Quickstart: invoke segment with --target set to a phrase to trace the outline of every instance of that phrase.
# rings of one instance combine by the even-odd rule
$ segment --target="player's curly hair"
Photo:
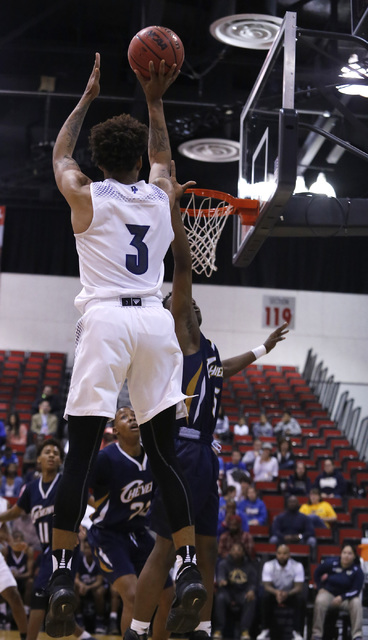
[[[92,127],[89,138],[89,144],[92,155],[93,162],[98,166],[109,171],[123,170],[128,171],[132,170],[140,157],[146,152],[148,143],[148,127],[137,120],[128,114],[123,114],[107,120]]]

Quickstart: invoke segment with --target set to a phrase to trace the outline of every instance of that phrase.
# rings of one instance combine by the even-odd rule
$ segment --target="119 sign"
[[[267,328],[275,328],[288,321],[289,329],[295,329],[295,297],[283,296],[273,296],[265,295],[263,298],[262,321],[262,327]]]

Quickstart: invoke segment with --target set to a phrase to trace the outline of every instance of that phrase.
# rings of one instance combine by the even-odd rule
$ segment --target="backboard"
[[[260,202],[260,214],[254,226],[244,226],[236,217],[234,223],[233,250],[233,263],[237,266],[247,266],[253,258],[279,218],[281,212],[294,190],[296,177],[297,141],[297,115],[294,107],[296,43],[296,13],[287,12],[276,38],[267,56],[254,86],[242,111],[240,119],[240,139],[241,151],[239,170],[238,197],[257,198]]]
[[[368,41],[354,34],[319,31],[297,28],[295,13],[287,12],[276,38],[267,56],[241,114],[240,125],[241,155],[239,165],[238,197],[260,199],[260,213],[254,226],[245,226],[235,217],[233,228],[233,265],[247,267],[269,235],[310,236],[315,232],[310,223],[311,195],[293,196],[297,175],[311,184],[320,172],[328,171],[328,176],[333,178],[335,168],[345,152],[353,154],[367,163],[368,157],[368,127],[366,123],[366,99],[368,95]],[[331,221],[328,207],[322,206],[318,210],[317,233],[319,225],[326,226],[329,234],[339,235],[341,226],[346,230],[350,222],[342,226],[335,215]],[[344,138],[347,134],[360,145],[359,149]],[[349,109],[350,101],[354,101],[354,116]],[[335,203],[341,211],[341,204],[335,199]],[[359,221],[364,213],[359,212]],[[366,166],[362,165],[362,171],[366,171]],[[308,60],[308,72],[305,64]]]

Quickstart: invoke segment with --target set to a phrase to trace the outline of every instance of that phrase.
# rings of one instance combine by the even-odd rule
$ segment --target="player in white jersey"
[[[99,95],[100,57],[96,54],[95,64],[83,96],[60,130],[53,151],[53,165],[57,186],[71,207],[71,219],[79,257],[82,290],[75,300],[82,315],[77,327],[75,360],[66,410],[68,418],[69,450],[56,499],[53,535],[53,558],[54,572],[49,586],[50,597],[46,628],[48,634],[55,637],[73,634],[76,602],[70,570],[77,531],[86,506],[89,473],[98,451],[107,419],[115,416],[118,395],[126,377],[132,403],[141,432],[142,441],[155,478],[161,489],[171,528],[180,567],[176,585],[177,596],[188,613],[204,605],[206,594],[196,563],[192,506],[189,490],[176,458],[173,437],[177,404],[185,411],[181,389],[182,355],[175,333],[172,315],[162,307],[160,289],[163,278],[163,259],[174,236],[169,213],[176,200],[170,177],[171,150],[163,111],[162,96],[178,74],[175,64],[166,74],[163,60],[157,74],[150,62],[150,78],[146,79],[136,72],[146,97],[150,129],[127,114],[118,116],[92,127],[90,139],[93,160],[103,173],[104,181],[94,183],[82,172],[72,156],[84,118],[91,103]],[[148,148],[150,167],[149,184],[138,180],[143,154]],[[144,629],[133,620],[132,626],[138,635],[143,635]]]

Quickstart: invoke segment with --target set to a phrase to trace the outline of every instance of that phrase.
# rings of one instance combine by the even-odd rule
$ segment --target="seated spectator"
[[[100,449],[102,449],[113,442],[117,440],[115,435],[113,429],[112,423],[108,423],[105,428],[103,435]]]
[[[278,472],[279,472],[277,459],[272,454],[273,447],[271,443],[267,442],[262,444],[261,454],[255,460],[253,468],[253,476],[254,482],[267,481],[271,481],[275,480],[278,476]]]
[[[289,606],[293,611],[293,640],[303,640],[304,624],[306,605],[306,599],[303,588],[305,576],[303,564],[296,561],[290,557],[290,550],[288,546],[284,544],[279,544],[276,551],[276,558],[266,562],[263,567],[262,574],[263,595],[261,604],[262,620],[262,632],[257,636],[257,640],[270,640],[270,629],[275,613],[275,609],[281,606]]]
[[[218,416],[214,433],[219,437],[220,441],[224,443],[228,443],[232,441],[233,434],[230,429],[229,417],[225,414],[222,406],[220,406]]]
[[[341,609],[349,613],[351,626],[351,637],[355,640],[362,640],[363,636],[362,624],[363,616],[361,593],[364,585],[364,574],[360,565],[360,560],[354,548],[348,544],[343,544],[339,558],[328,558],[316,567],[314,578],[317,589],[317,594],[314,605],[312,631],[312,640],[322,640],[326,615],[328,610],[333,609],[337,611]]]
[[[319,527],[330,528],[330,523],[337,522],[337,515],[331,504],[321,499],[321,495],[319,489],[315,488],[312,488],[309,494],[309,504],[304,504],[300,507],[299,511],[309,517],[315,527]]]
[[[40,403],[38,412],[32,416],[30,430],[32,434],[42,434],[46,436],[56,435],[58,428],[58,419],[55,415],[51,413],[51,406],[48,400],[42,400]]]
[[[244,417],[239,417],[238,421],[234,426],[233,431],[234,435],[243,436],[245,436],[249,434],[249,428],[246,423],[246,421]]]
[[[41,433],[37,434],[33,443],[27,445],[23,458],[23,466],[22,473],[26,483],[33,479],[34,473],[36,469],[37,463],[37,455],[38,447],[42,444],[45,439],[45,435]],[[28,473],[30,470],[30,476]]]
[[[290,439],[285,438],[281,438],[278,442],[278,448],[276,456],[278,463],[279,469],[290,469],[294,468],[295,463],[295,459],[292,450],[292,444]]]
[[[253,441],[253,446],[252,450],[250,450],[246,451],[242,459],[242,460],[246,465],[248,470],[252,469],[255,461],[256,459],[260,454],[262,446],[262,442],[259,438],[255,438]]]
[[[237,507],[238,512],[244,512],[247,517],[249,525],[264,525],[267,523],[267,519],[268,515],[266,506],[263,500],[260,499],[257,489],[253,486],[249,486],[247,490],[247,495],[246,499],[239,501]]]
[[[300,426],[296,419],[292,417],[290,411],[285,410],[280,421],[276,425],[274,429],[274,434],[280,436],[301,435],[302,431]]]
[[[3,454],[0,460],[0,464],[2,472],[4,473],[7,468],[10,464],[15,464],[17,468],[19,461],[17,455],[15,454],[10,446],[6,446]]]
[[[219,507],[218,516],[219,522],[225,519],[226,506],[228,502],[235,502],[236,494],[236,487],[230,485],[225,488],[223,495],[219,496]]]
[[[271,533],[270,542],[274,544],[282,544],[301,543],[310,545],[312,547],[316,547],[316,539],[313,525],[309,517],[299,511],[300,505],[297,496],[288,496],[286,504],[286,510],[282,513],[276,516],[273,521],[271,527]]]
[[[223,532],[228,530],[228,516],[232,515],[236,515],[240,516],[241,520],[241,529],[246,532],[250,530],[249,529],[248,519],[245,513],[238,510],[238,506],[236,500],[228,500],[226,504],[224,513],[220,514],[221,513],[219,510],[218,528],[217,535],[218,539]]]
[[[254,438],[267,437],[273,437],[273,428],[271,424],[268,420],[266,415],[263,411],[262,413],[260,413],[259,421],[253,424],[252,432]]]
[[[307,470],[305,464],[302,460],[297,460],[295,465],[295,469],[294,474],[290,475],[287,481],[284,486],[281,486],[281,490],[287,495],[296,495],[305,496],[309,495],[311,487],[311,482],[307,474]]]
[[[77,598],[77,612],[76,619],[79,625],[83,627],[83,611],[86,601],[91,602],[94,606],[96,614],[96,620],[95,633],[106,634],[107,629],[104,621],[106,601],[105,600],[106,590],[103,577],[99,569],[98,562],[94,557],[90,545],[86,539],[81,542],[81,553],[79,558],[75,580],[75,590]]]
[[[239,469],[243,471],[247,471],[247,468],[244,462],[242,462],[242,458],[241,453],[237,447],[232,448],[231,457],[231,461],[225,463],[225,472],[227,475],[227,472],[231,471],[234,469]]]
[[[22,446],[26,446],[28,430],[27,426],[23,423],[20,422],[19,412],[12,412],[9,413],[6,425],[7,437],[7,444],[11,447],[14,445]]]
[[[323,472],[317,476],[313,486],[319,489],[322,498],[337,497],[341,497],[345,495],[346,491],[346,483],[342,474],[336,470],[333,461],[330,459],[326,459],[323,464]]]
[[[248,559],[252,561],[255,559],[255,551],[253,538],[249,532],[242,530],[242,521],[240,515],[228,515],[225,522],[227,529],[220,535],[218,547],[218,555],[220,558],[224,558],[228,555],[233,544],[237,543],[241,544]]]
[[[24,482],[22,477],[18,475],[17,470],[17,464],[13,463],[9,463],[5,469],[4,474],[1,480],[0,491],[0,495],[7,498],[10,497],[18,497],[20,492],[21,487],[23,486]]]
[[[3,420],[0,420],[0,448],[5,444],[7,436],[7,432]]]
[[[46,384],[44,387],[42,392],[40,396],[36,398],[32,405],[32,413],[35,414],[39,411],[39,406],[43,400],[47,400],[50,405],[50,412],[55,414],[59,412],[61,408],[60,401],[57,395],[55,394],[51,385]]]
[[[235,610],[240,613],[240,636],[241,640],[250,640],[250,636],[249,631],[252,626],[256,610],[257,576],[256,569],[245,555],[242,545],[238,543],[234,543],[231,547],[227,557],[219,561],[217,572],[217,581],[218,589],[214,598],[214,631],[212,635],[214,639],[221,640],[225,632],[226,624],[233,616]]]

